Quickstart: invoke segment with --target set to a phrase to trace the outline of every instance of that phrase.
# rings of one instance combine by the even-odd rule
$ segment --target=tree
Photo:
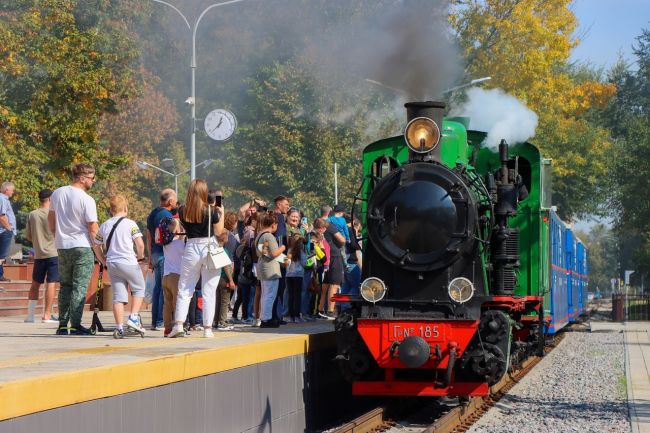
[[[615,91],[614,85],[572,74],[568,61],[570,50],[579,43],[572,36],[577,21],[569,8],[570,0],[546,2],[515,0],[469,0],[451,16],[451,22],[457,34],[465,62],[465,74],[471,78],[492,76],[489,86],[502,88],[527,104],[539,117],[539,124],[534,142],[546,156],[554,159],[555,179],[554,191],[560,213],[567,218],[600,211],[598,204],[603,201],[603,190],[599,187],[600,179],[606,174],[605,161],[611,145],[606,131],[588,120],[584,114],[592,108],[605,106]]]
[[[340,178],[340,195],[348,204],[359,180],[360,136],[356,130],[334,122],[332,113],[322,110],[331,104],[322,100],[329,96],[320,94],[313,77],[291,62],[274,64],[261,70],[258,75],[250,79],[250,104],[239,130],[237,138],[225,150],[232,162],[223,174],[223,181],[243,200],[252,195],[269,198],[281,193],[289,195],[295,203],[314,214],[320,205],[333,202],[333,163],[338,161]]]
[[[636,58],[637,70],[632,70],[630,66],[621,61],[610,70],[609,79],[619,89],[608,106],[601,114],[601,120],[612,132],[615,143],[609,165],[610,179],[610,208],[615,221],[616,230],[633,238],[635,242],[628,245],[630,250],[627,255],[630,259],[624,264],[636,270],[635,276],[650,276],[650,207],[650,125],[650,31],[642,30],[641,35],[637,37],[633,52]]]
[[[105,21],[80,25],[74,13],[78,11],[76,0],[17,0],[2,3],[0,7],[0,158],[0,178],[13,180],[17,186],[17,198],[31,208],[37,205],[37,192],[44,187],[52,188],[69,182],[71,164],[78,162],[89,162],[96,166],[99,176],[104,176],[128,162],[122,154],[112,153],[100,142],[97,128],[102,114],[115,111],[118,101],[127,100],[138,91],[131,63],[137,54],[127,35]],[[94,11],[95,15],[113,11],[110,2],[95,2],[101,7]]]
[[[602,224],[598,224],[593,227],[587,235],[578,236],[585,241],[588,253],[589,290],[593,292],[600,290],[600,292],[606,292],[610,291],[611,285],[610,279],[620,277],[620,267],[619,246],[621,243],[615,233],[609,228]]]
[[[158,166],[160,159],[171,157],[176,163],[181,164],[183,159],[169,150],[177,148],[168,144],[178,127],[179,117],[174,106],[164,94],[155,88],[157,80],[146,71],[142,71],[141,75],[146,78],[142,86],[141,94],[136,98],[118,101],[115,113],[104,113],[98,126],[98,135],[100,141],[110,154],[119,155],[127,161],[126,165],[115,168],[110,177],[99,185],[100,196],[103,203],[107,208],[110,195],[118,192],[126,196],[129,201],[129,217],[137,221],[144,221],[150,210],[157,204],[158,189],[153,180],[162,176],[160,172],[152,170],[140,170],[135,167],[135,160],[144,160]],[[170,177],[163,174],[165,186],[174,185]]]

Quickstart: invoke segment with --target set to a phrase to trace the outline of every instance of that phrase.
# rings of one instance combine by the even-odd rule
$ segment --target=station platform
[[[632,433],[650,433],[650,322],[603,322],[591,321],[591,332],[623,332],[625,336],[625,363],[628,403]]]
[[[23,317],[0,317],[0,432],[16,433],[42,431],[53,433],[137,431],[173,432],[184,431],[202,432],[267,431],[289,432],[310,430],[310,426],[318,423],[319,413],[310,413],[310,407],[318,407],[321,400],[340,392],[344,382],[338,376],[332,359],[335,353],[334,326],[328,321],[286,325],[276,329],[260,329],[238,324],[233,331],[216,332],[213,339],[202,338],[202,331],[185,338],[163,338],[162,331],[148,331],[144,339],[134,335],[118,341],[109,332],[91,336],[55,336],[57,324],[23,323]],[[99,316],[105,327],[113,327],[112,313],[103,311]],[[89,324],[93,313],[85,312],[83,323]],[[149,313],[143,313],[143,323],[150,322]]]

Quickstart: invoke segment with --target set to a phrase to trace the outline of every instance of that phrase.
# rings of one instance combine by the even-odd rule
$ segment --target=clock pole
[[[213,4],[205,8],[192,27],[184,14],[177,8],[173,5],[163,0],[153,0],[153,1],[170,7],[180,15],[183,19],[188,28],[192,33],[192,45],[191,68],[191,95],[186,102],[190,105],[191,111],[191,147],[190,151],[191,161],[191,170],[190,175],[192,181],[196,178],[195,174],[196,156],[195,144],[196,136],[196,106],[195,83],[195,71],[197,66],[196,57],[196,35],[198,26],[202,18],[209,10],[219,6],[223,6],[244,1],[245,0],[232,0],[219,3]]]

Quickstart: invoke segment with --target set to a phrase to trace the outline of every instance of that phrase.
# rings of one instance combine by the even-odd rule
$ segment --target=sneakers
[[[69,335],[69,331],[67,327],[59,327],[56,331],[55,335]]]
[[[28,317],[24,319],[24,323],[34,323],[35,321],[34,317]],[[47,323],[49,322],[44,322],[43,320],[43,323]],[[55,322],[58,323],[58,321]]]
[[[253,318],[249,318],[241,321],[242,324],[247,325],[251,325],[253,324],[255,320]]]
[[[303,323],[306,321],[301,318],[302,317],[297,317],[294,319],[294,323]]]
[[[0,282],[11,282],[12,280],[7,278],[3,276],[0,277]]]
[[[48,319],[41,319],[41,323],[59,323],[58,318],[55,318],[54,316]],[[26,321],[27,323],[27,320]]]
[[[164,332],[163,336],[166,338],[167,337],[169,337],[170,332],[171,334],[171,329],[165,329]]]
[[[129,317],[127,320],[127,326],[139,332],[144,333],[145,329],[142,325],[141,319],[139,314],[135,314],[137,315],[129,315]]]
[[[220,325],[216,327],[217,331],[230,331],[234,329],[234,326],[232,325]]]
[[[254,319],[254,321],[252,325],[254,327],[260,327],[262,322],[260,319]]]
[[[184,337],[185,335],[185,331],[182,325],[183,324],[175,324],[172,329],[168,336],[170,338]]]
[[[198,325],[194,325],[189,328],[189,331],[203,331],[204,329],[204,327],[200,325],[196,324]]]
[[[69,335],[85,336],[89,336],[93,334],[92,333],[90,329],[86,328],[81,325],[78,325],[74,327],[71,327],[69,331]]]
[[[123,329],[116,328],[113,333],[113,337],[116,339],[122,339],[125,337],[125,333]]]
[[[329,319],[328,315],[324,312],[323,311],[319,311],[315,317],[316,320],[329,320]]]
[[[214,336],[213,332],[211,328],[205,328],[203,331],[203,337],[206,338],[213,338]]]

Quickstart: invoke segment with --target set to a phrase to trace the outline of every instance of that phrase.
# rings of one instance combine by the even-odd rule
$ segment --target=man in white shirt
[[[72,170],[73,178],[73,184],[56,189],[51,197],[51,203],[48,218],[50,229],[55,235],[55,244],[58,251],[59,262],[60,288],[58,297],[59,319],[59,327],[56,335],[89,335],[90,331],[81,325],[85,297],[94,266],[94,255],[92,251],[92,243],[98,231],[98,220],[95,200],[87,192],[95,182],[95,170],[93,166],[81,163],[74,166]],[[68,331],[68,321],[71,326]]]

